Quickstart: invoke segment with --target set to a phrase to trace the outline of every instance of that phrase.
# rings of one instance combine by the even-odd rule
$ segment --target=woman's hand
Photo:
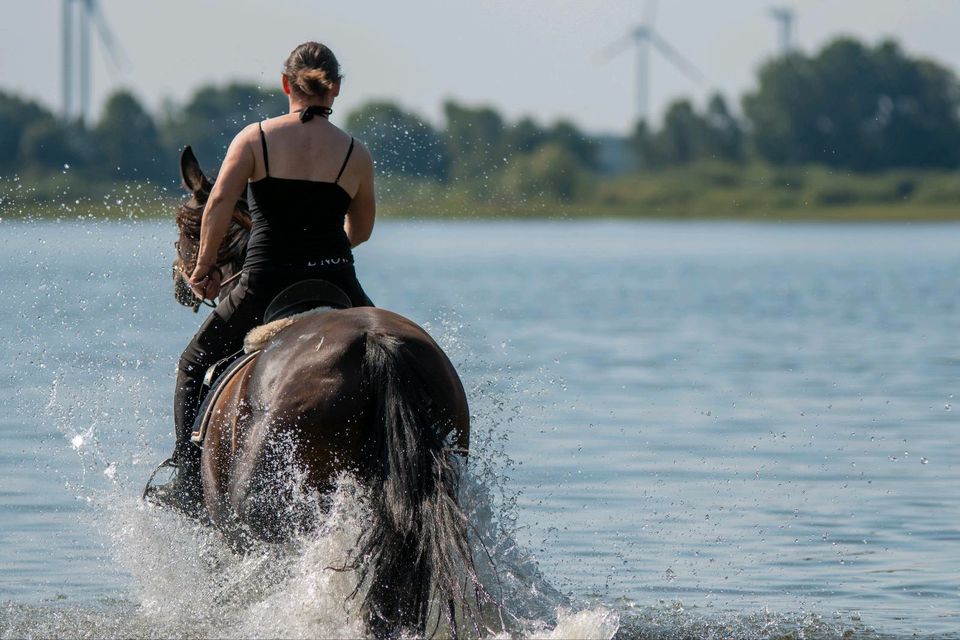
[[[206,265],[198,263],[188,281],[190,288],[196,296],[202,299],[210,300],[214,300],[219,293],[221,284],[222,276],[221,270],[214,265]]]

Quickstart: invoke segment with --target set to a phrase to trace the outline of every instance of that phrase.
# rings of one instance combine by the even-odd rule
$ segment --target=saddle
[[[244,342],[244,349],[222,359],[209,367],[203,379],[201,395],[202,399],[192,430],[191,441],[202,448],[207,425],[216,401],[226,386],[244,366],[256,358],[267,341],[281,329],[291,324],[298,317],[307,312],[319,312],[352,307],[350,299],[342,289],[324,280],[312,279],[296,283],[283,290],[271,301],[265,312],[263,325],[256,327],[249,332]]]

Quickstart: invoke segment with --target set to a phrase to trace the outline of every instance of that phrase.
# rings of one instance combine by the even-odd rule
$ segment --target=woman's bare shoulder
[[[288,128],[296,124],[300,124],[299,119],[295,113],[288,113],[268,118],[263,120],[257,124],[261,125],[264,130],[271,130]]]
[[[235,136],[233,142],[234,145],[245,145],[249,144],[257,139],[259,134],[258,129],[258,123],[252,123],[240,130]]]
[[[260,123],[255,122],[249,124],[242,129],[238,133],[236,137],[239,138],[249,138],[253,137],[258,136]]]
[[[362,162],[370,164],[372,167],[373,161],[372,156],[368,148],[361,140],[354,137],[353,139],[354,145],[354,153]]]

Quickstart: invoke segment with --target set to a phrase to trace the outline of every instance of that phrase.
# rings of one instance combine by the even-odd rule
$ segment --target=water
[[[522,633],[537,634],[673,638],[960,637],[960,481],[957,407],[960,326],[958,228],[951,225],[768,225],[707,223],[385,222],[358,254],[360,276],[373,300],[427,325],[456,363],[471,397],[475,434],[473,499],[493,503],[476,516],[504,573],[503,584]],[[349,580],[322,569],[341,558],[361,520],[348,485],[341,487],[338,516],[328,531],[280,558],[271,550],[234,558],[212,534],[138,504],[135,493],[172,441],[170,396],[175,358],[201,319],[173,302],[169,280],[173,235],[170,223],[1,222],[0,293],[4,302],[0,350],[0,636],[205,636],[354,635],[360,628],[344,599]]]

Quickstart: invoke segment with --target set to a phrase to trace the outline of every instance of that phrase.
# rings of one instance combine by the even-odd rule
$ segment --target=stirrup
[[[202,494],[199,479],[193,477],[193,469],[190,460],[180,460],[173,457],[163,461],[151,475],[143,492],[142,499],[146,502],[155,506],[169,508],[195,519],[201,518],[204,510]],[[154,478],[160,469],[174,469],[174,475],[167,483],[158,486],[154,484]]]
[[[165,468],[173,467],[179,471],[180,466],[177,462],[174,457],[170,457],[160,463],[151,474],[148,479],[141,496],[141,500],[146,500],[149,492],[153,489],[159,488],[153,485],[153,481],[158,472]]]

